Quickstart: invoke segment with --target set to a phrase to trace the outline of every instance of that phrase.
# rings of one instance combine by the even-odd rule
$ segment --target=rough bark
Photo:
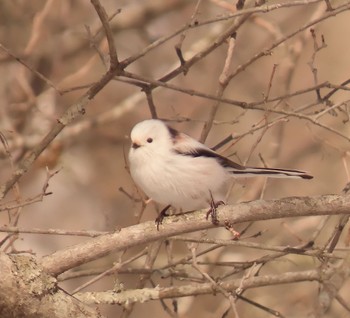
[[[40,265],[36,261],[34,257],[26,255],[8,255],[4,253],[0,253],[0,317],[4,318],[17,317],[35,318],[42,317],[63,318],[76,317],[102,317],[97,310],[90,307],[58,288],[56,279],[45,273]]]

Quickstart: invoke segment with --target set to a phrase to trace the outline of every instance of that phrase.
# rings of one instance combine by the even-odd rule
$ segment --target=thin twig
[[[115,264],[109,269],[96,276],[87,282],[83,284],[74,290],[73,289],[72,294],[74,294],[91,285],[104,277],[117,272],[122,267],[138,259],[146,254],[146,250],[144,250],[123,262],[118,262]]]
[[[4,51],[5,52],[14,59],[29,70],[42,80],[49,86],[53,88],[60,96],[61,94],[60,90],[56,87],[54,83],[42,74],[36,70],[23,60],[14,54],[7,48],[2,44],[0,44],[0,49]]]
[[[115,70],[119,65],[119,63],[117,53],[114,42],[113,34],[109,24],[109,21],[108,16],[105,10],[102,5],[101,5],[99,0],[91,0],[91,2],[95,9],[99,17],[104,29],[108,44],[110,60],[110,68],[111,70]]]
[[[219,86],[217,90],[216,96],[221,99],[228,84],[227,78],[228,78],[230,67],[232,60],[236,39],[235,38],[236,34],[235,33],[230,37],[229,42],[227,54],[222,72],[219,78]],[[217,101],[212,107],[208,118],[203,127],[202,132],[200,138],[200,142],[204,143],[211,129],[217,112],[222,102]]]
[[[178,57],[180,61],[181,66],[184,66],[186,62],[183,56],[182,51],[182,47],[183,41],[184,41],[186,36],[186,32],[184,31],[188,31],[189,28],[188,28],[181,33],[178,41],[175,46],[175,50]],[[202,0],[197,0],[197,4],[196,5],[193,13],[190,19],[190,21],[188,25],[191,26],[192,24],[196,24],[196,15],[198,14],[200,3],[201,5]],[[186,75],[187,71],[184,67],[184,75]]]
[[[278,66],[278,64],[274,64],[273,67],[270,77],[267,90],[265,97],[264,96],[265,101],[267,101],[270,95],[270,92],[272,87],[272,83],[276,70]]]
[[[208,238],[199,239],[188,237],[174,237],[170,239],[176,241],[193,242],[207,244],[217,244],[223,246],[239,246],[249,248],[265,250],[273,251],[278,252],[285,252],[293,254],[297,254],[309,256],[318,256],[320,252],[323,254],[322,248],[314,246],[312,250],[304,248],[304,245],[300,246],[291,247],[281,246],[272,246],[265,244],[249,242],[229,240],[213,239],[206,239]],[[333,258],[331,257],[338,258],[334,254],[327,253],[323,256]]]
[[[151,116],[153,119],[157,119],[158,117],[155,104],[154,103],[152,92],[148,87],[147,87],[142,90],[144,91],[146,95],[149,108],[151,115]]]
[[[99,237],[97,236],[108,234],[113,232],[100,231],[88,230],[78,230],[76,231],[60,229],[48,229],[32,228],[28,229],[20,227],[6,226],[0,226],[0,232],[10,233],[23,234],[33,234],[54,235],[74,236],[93,237]]]
[[[272,44],[271,46],[263,50],[256,54],[252,57],[246,62],[237,67],[236,71],[235,71],[230,75],[230,79],[234,78],[257,60],[265,56],[270,55],[273,50],[281,44],[293,37],[297,34],[323,21],[344,11],[349,10],[350,4],[345,4],[340,6],[336,9],[323,15],[322,17],[315,19],[302,27],[298,29],[293,31]]]

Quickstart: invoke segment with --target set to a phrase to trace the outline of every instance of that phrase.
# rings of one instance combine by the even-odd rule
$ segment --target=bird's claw
[[[160,212],[158,216],[155,220],[156,228],[157,226],[157,231],[159,231],[159,227],[161,223],[162,225],[163,220],[167,215],[166,213],[167,211],[170,207],[170,205],[167,206]]]
[[[214,200],[212,200],[210,204],[210,209],[207,211],[206,218],[208,220],[210,214],[212,222],[214,225],[218,225],[219,223],[219,221],[217,217],[217,207],[225,204],[223,201],[214,202]]]

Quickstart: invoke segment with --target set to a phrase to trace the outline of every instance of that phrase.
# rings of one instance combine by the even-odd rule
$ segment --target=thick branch
[[[112,251],[120,251],[134,246],[185,233],[193,232],[214,227],[212,223],[205,218],[206,210],[169,217],[165,219],[158,232],[154,222],[147,222],[128,227],[123,229],[118,232],[101,236],[84,243],[78,244],[47,256],[42,259],[43,266],[47,272],[55,276],[59,275],[67,270],[96,259],[106,255]],[[350,196],[328,195],[323,196],[307,197],[290,197],[278,200],[269,200],[271,201],[260,200],[233,205],[229,205],[218,208],[217,214],[221,227],[227,221],[233,224],[243,222],[292,217],[327,215],[350,214]]]
[[[50,317],[54,318],[85,317],[102,317],[97,310],[90,308],[70,295],[57,288],[56,280],[43,272],[41,267],[38,265],[33,257],[21,255],[13,255],[9,256],[4,253],[0,253],[0,271],[1,275],[0,282],[0,316],[9,318],[12,317]]]
[[[117,293],[111,291],[101,292],[93,292],[79,293],[75,295],[78,298],[83,302],[89,304],[96,304],[100,303],[107,304],[127,304],[137,302],[143,303],[143,302],[151,300],[173,298],[197,295],[212,294],[221,290],[210,283],[196,284],[192,283],[187,285],[173,287],[157,288],[148,288],[128,290]],[[242,281],[242,279],[235,279],[227,282],[217,283],[220,288],[230,292],[234,291],[239,288],[244,290],[250,288],[284,284],[308,281],[321,281],[328,278],[331,274],[331,272],[322,272],[315,270],[307,270],[309,271],[295,272],[288,272],[283,274],[252,277],[247,278]]]

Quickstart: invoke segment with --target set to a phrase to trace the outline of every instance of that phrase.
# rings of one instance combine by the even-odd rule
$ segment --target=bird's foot
[[[220,201],[216,202],[212,199],[210,203],[210,209],[207,211],[206,218],[208,220],[210,214],[212,222],[214,225],[218,225],[219,223],[219,221],[217,217],[217,207],[225,204],[223,201]]]
[[[163,220],[167,215],[166,213],[168,209],[169,209],[171,205],[167,205],[160,213],[158,217],[155,219],[155,223],[157,227],[158,232],[159,231],[159,227],[161,223],[162,225]]]

